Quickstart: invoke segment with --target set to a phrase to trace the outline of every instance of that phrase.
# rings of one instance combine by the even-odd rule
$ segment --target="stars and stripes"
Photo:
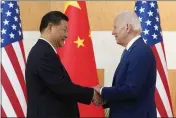
[[[1,64],[2,84],[1,82],[2,98],[1,110],[2,112],[2,117],[25,117],[26,115],[26,107],[27,109],[26,100],[26,93],[25,74],[25,58],[24,49],[22,41],[23,37],[21,25],[19,8],[18,3],[17,1],[1,1],[1,11],[0,9],[1,15],[1,41],[0,39],[1,47],[1,51],[2,57]]]
[[[158,8],[157,1],[137,1],[135,5],[135,11],[137,14],[141,23],[142,29],[142,34],[141,34],[144,40],[152,49],[156,59],[157,65],[157,79],[156,86],[155,99],[157,110],[157,116],[160,117],[173,117],[172,109],[171,98],[168,83],[168,75],[166,61],[165,53],[164,48],[163,39],[161,31],[160,20],[159,12]]]

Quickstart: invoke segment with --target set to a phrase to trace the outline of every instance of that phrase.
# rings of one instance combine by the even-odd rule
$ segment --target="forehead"
[[[114,20],[114,26],[117,27],[123,27],[126,23],[126,22],[123,18],[119,17],[116,17]]]
[[[64,27],[68,27],[68,22],[64,20],[61,20],[59,24],[59,26]]]
[[[114,20],[114,24],[115,26],[120,24],[120,21],[118,17],[117,16]]]

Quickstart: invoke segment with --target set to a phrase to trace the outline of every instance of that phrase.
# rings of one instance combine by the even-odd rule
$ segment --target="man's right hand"
[[[94,93],[92,101],[93,102],[95,106],[99,106],[103,104],[103,101],[99,93],[95,90],[94,89]]]
[[[102,86],[100,85],[95,86],[93,87],[95,91],[99,93],[101,95],[100,91],[102,88]]]

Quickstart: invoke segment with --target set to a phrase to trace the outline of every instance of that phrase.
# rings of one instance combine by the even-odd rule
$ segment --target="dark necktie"
[[[125,49],[124,50],[121,57],[120,61],[122,61],[126,55],[128,51],[129,50]]]

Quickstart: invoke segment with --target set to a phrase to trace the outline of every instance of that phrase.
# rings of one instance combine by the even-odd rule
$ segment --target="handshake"
[[[95,106],[100,106],[104,104],[105,104],[101,97],[100,88],[101,90],[102,86],[98,85],[93,87],[94,91],[94,93],[92,101],[93,102]]]

